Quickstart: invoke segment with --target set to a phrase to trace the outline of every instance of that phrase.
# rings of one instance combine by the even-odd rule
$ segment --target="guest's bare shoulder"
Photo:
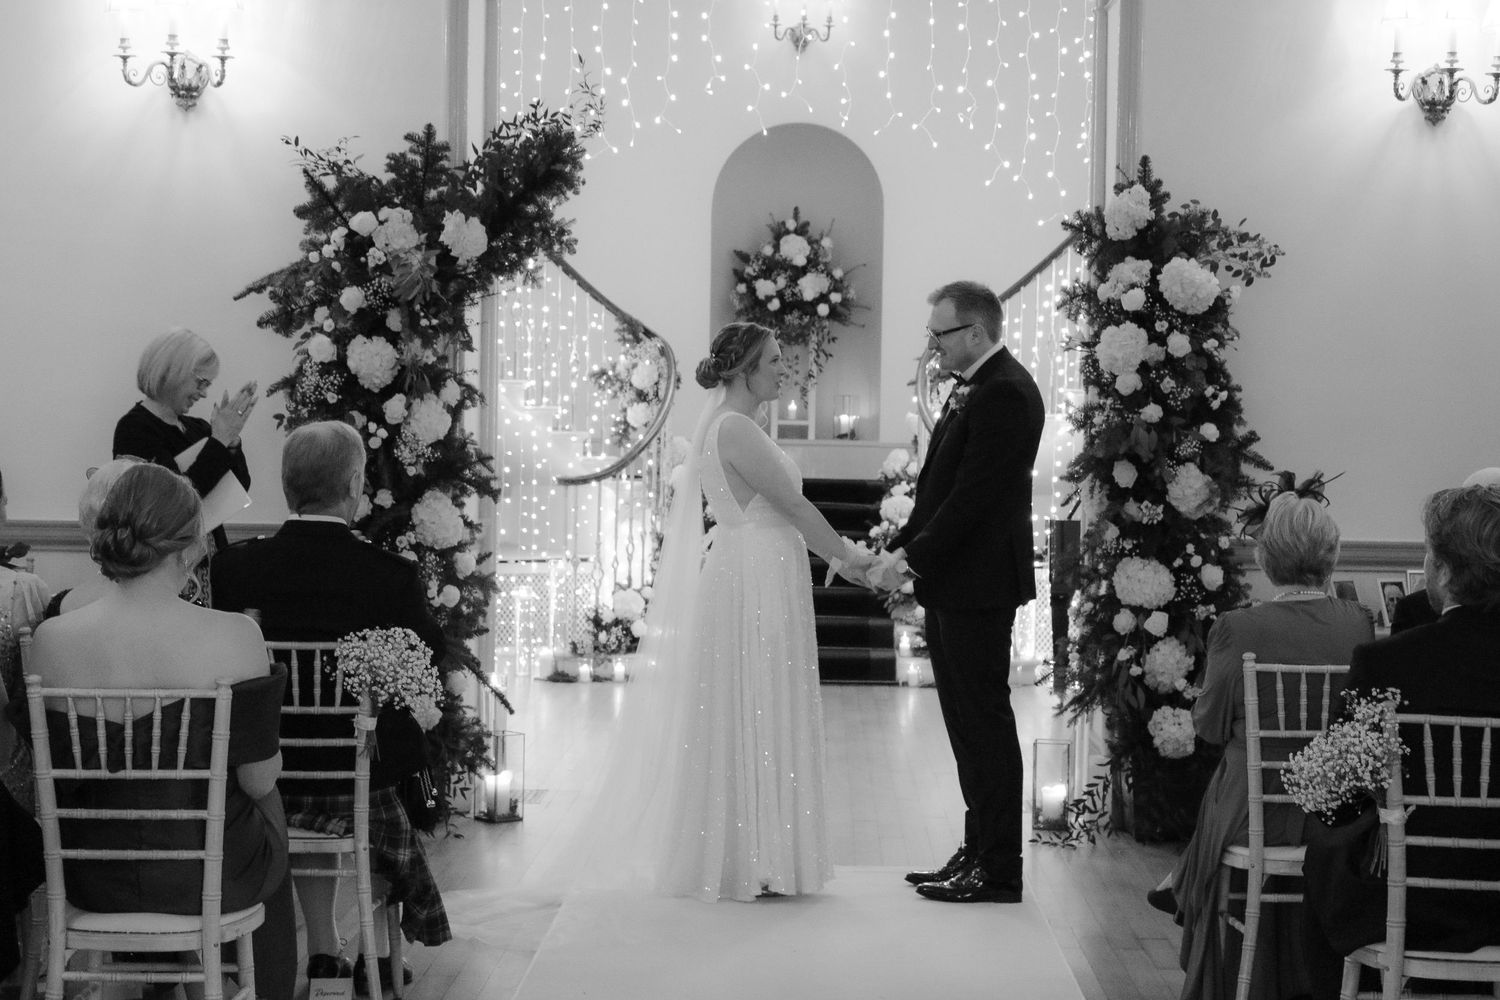
[[[252,619],[242,614],[194,607],[194,626],[200,632],[195,644],[213,664],[213,676],[226,677],[236,681],[263,676],[268,672],[268,659],[260,626]]]

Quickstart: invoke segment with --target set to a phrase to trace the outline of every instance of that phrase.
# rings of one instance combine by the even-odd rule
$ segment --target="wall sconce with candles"
[[[779,15],[774,12],[771,24],[774,40],[788,39],[800,55],[812,41],[827,42],[831,36],[833,21],[832,13],[828,15],[824,29],[821,33],[810,24],[804,8],[799,23],[790,26],[783,30],[780,26]]]
[[[120,23],[120,42],[114,56],[120,60],[123,81],[133,87],[142,87],[148,80],[159,86],[165,86],[179,108],[186,110],[193,108],[202,94],[210,87],[217,88],[223,85],[227,72],[227,61],[234,57],[229,54],[229,15],[243,8],[240,0],[202,0],[196,3],[173,0],[111,0],[109,9],[118,16]],[[201,59],[181,45],[178,18],[184,16],[201,21],[211,16],[217,23],[217,52],[206,59]],[[142,64],[144,57],[133,51],[131,19],[145,20],[154,10],[166,36],[161,59]],[[143,22],[140,26],[148,29],[154,26]],[[218,63],[217,70],[210,65],[211,60]]]
[[[1473,19],[1465,15],[1466,3],[1456,2],[1448,5],[1444,17],[1425,22],[1411,16],[1407,3],[1398,1],[1388,5],[1385,21],[1393,27],[1392,58],[1387,71],[1391,73],[1393,95],[1399,101],[1410,99],[1420,108],[1429,124],[1436,125],[1444,120],[1455,103],[1472,99],[1479,105],[1493,104],[1500,95],[1500,30],[1500,2],[1491,3],[1489,12],[1484,19],[1485,56],[1493,60],[1487,74],[1491,82],[1483,87],[1464,73],[1458,57],[1460,29]],[[1403,82],[1405,50],[1417,28],[1440,28],[1447,58]]]

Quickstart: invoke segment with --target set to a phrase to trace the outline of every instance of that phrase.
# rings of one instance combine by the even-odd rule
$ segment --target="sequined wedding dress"
[[[742,508],[729,487],[717,448],[720,430],[728,412],[710,422],[700,457],[702,489],[716,523],[696,592],[696,655],[688,665],[698,695],[681,714],[679,749],[689,760],[666,811],[672,822],[657,887],[666,893],[710,899],[750,900],[765,892],[791,894],[817,891],[832,875],[825,818],[824,744],[809,561],[803,535],[760,495]],[[778,453],[784,471],[801,488],[800,471],[784,453]]]

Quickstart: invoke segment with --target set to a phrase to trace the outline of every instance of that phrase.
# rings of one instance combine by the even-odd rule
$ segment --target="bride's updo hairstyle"
[[[99,565],[104,576],[113,581],[129,580],[150,572],[171,556],[199,543],[202,537],[201,500],[187,479],[161,466],[142,463],[125,470],[109,491],[99,512],[91,540],[91,556]]]
[[[772,330],[759,324],[748,322],[735,322],[722,327],[714,337],[709,355],[698,363],[695,373],[696,382],[706,390],[731,381],[736,377],[754,368],[759,362],[766,346],[776,336]]]

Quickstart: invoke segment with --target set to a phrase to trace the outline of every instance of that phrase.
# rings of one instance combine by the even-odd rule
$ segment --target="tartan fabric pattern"
[[[401,927],[407,939],[429,946],[439,945],[453,938],[442,900],[419,839],[394,788],[371,789],[369,819],[371,871],[391,884],[390,898],[402,905]],[[325,796],[282,794],[288,827],[335,836],[349,836],[352,832],[353,794]]]

